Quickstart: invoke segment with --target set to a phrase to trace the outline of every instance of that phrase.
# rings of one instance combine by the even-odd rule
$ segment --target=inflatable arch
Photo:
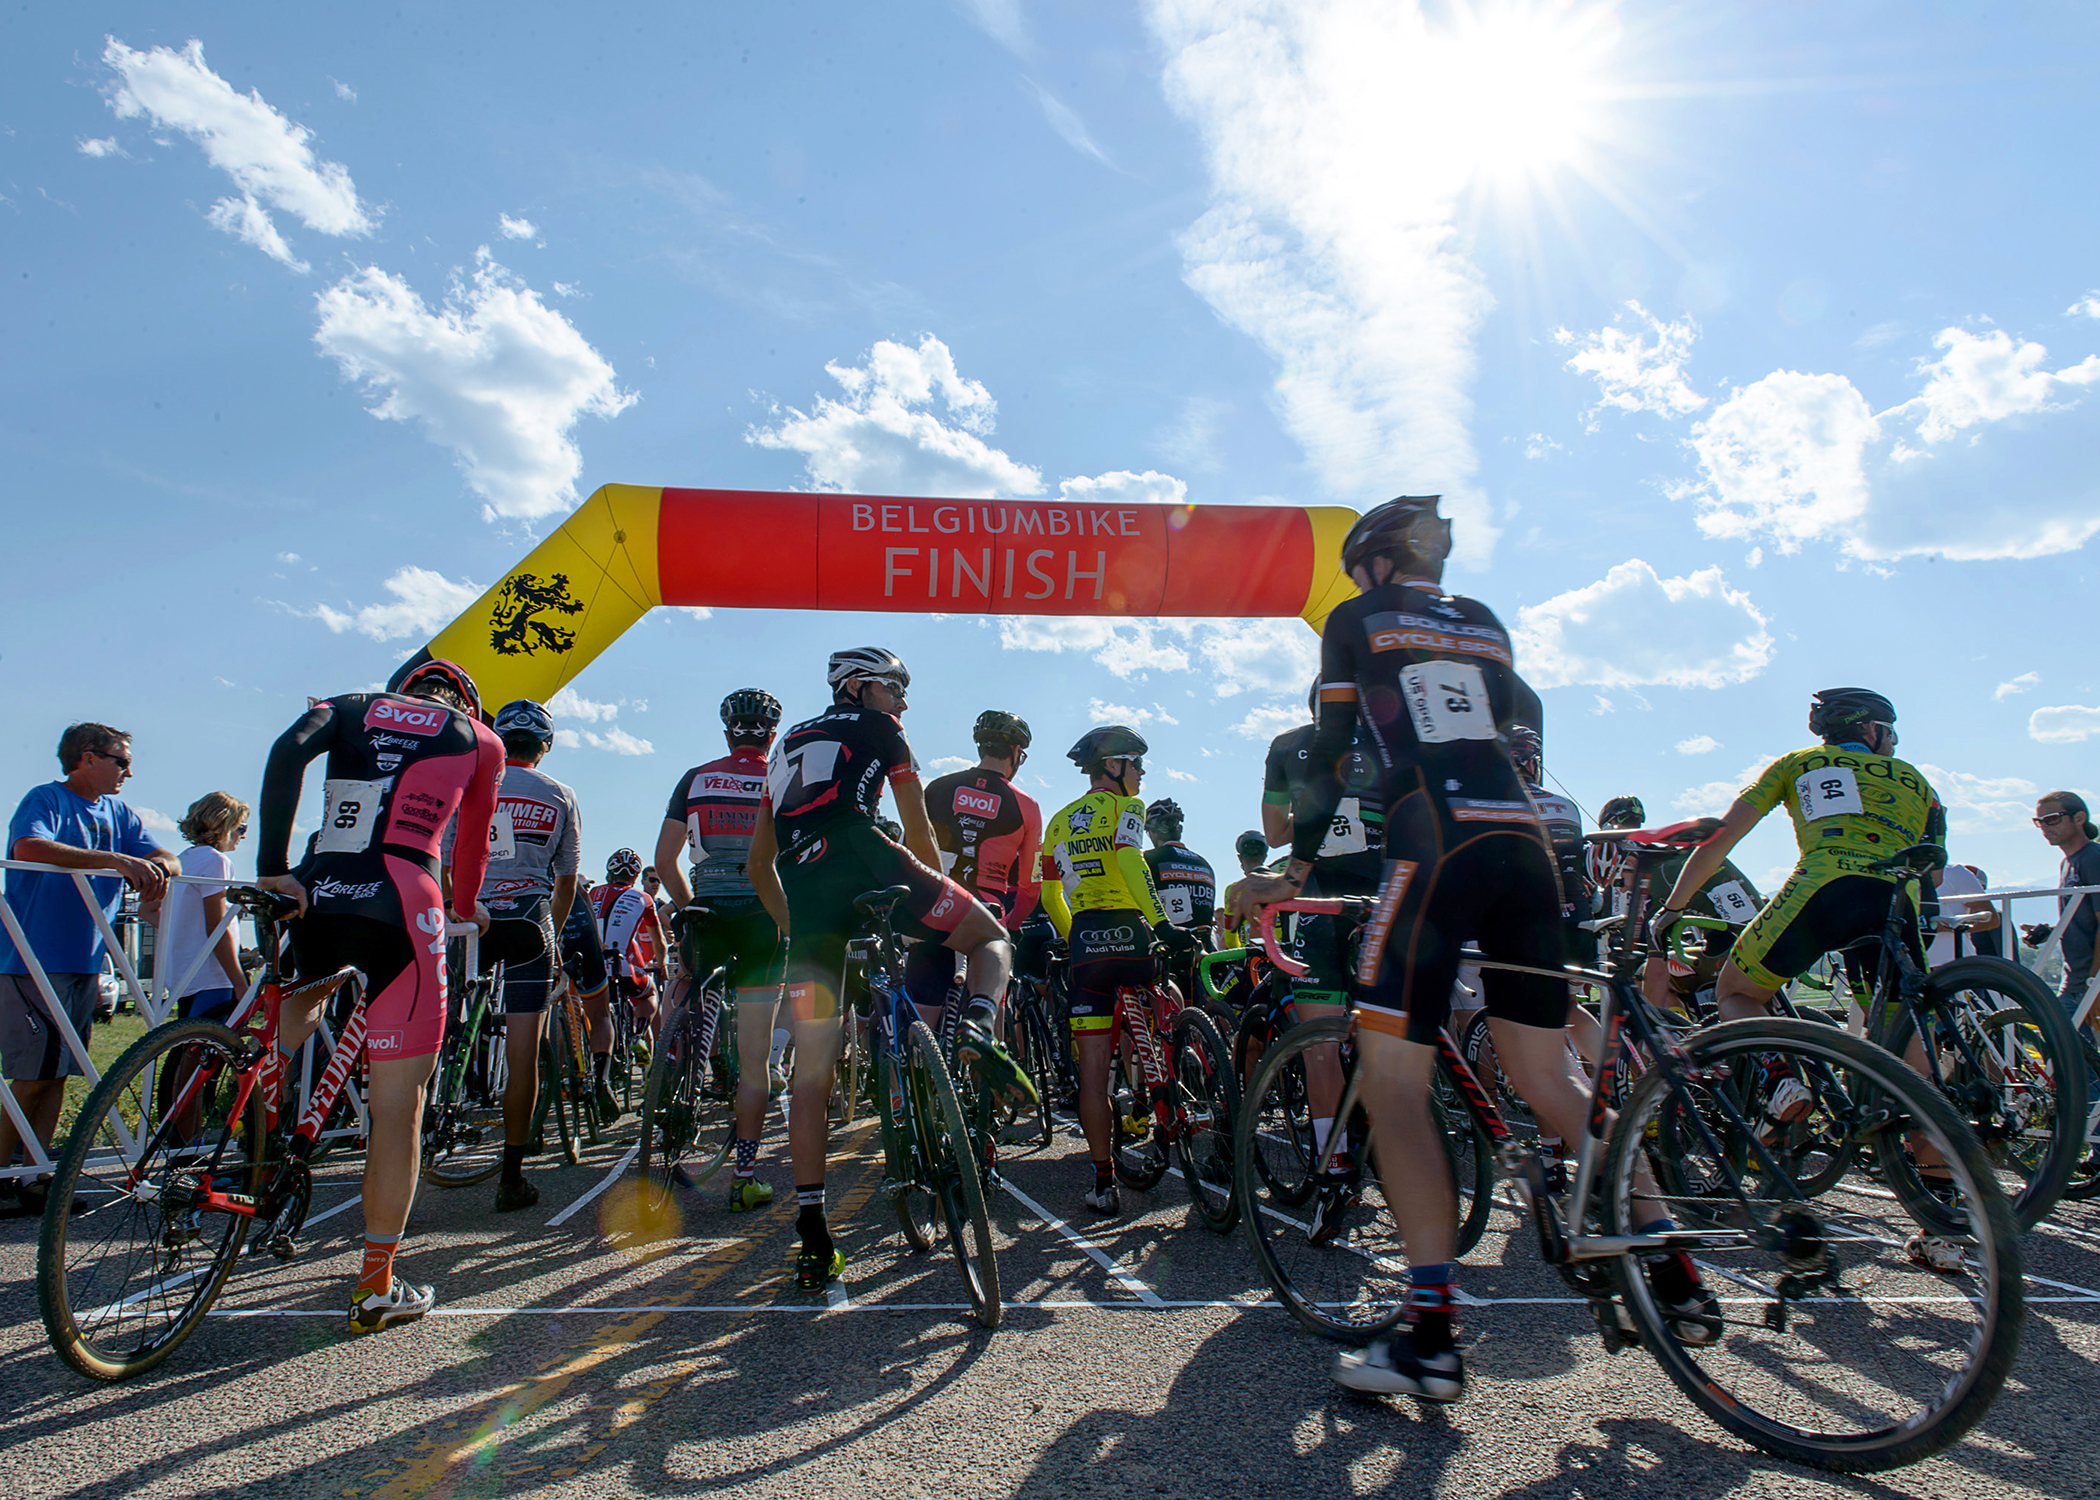
[[[417,654],[452,658],[474,675],[490,708],[515,698],[549,699],[653,606],[679,606],[1098,616],[1301,617],[1317,632],[1332,608],[1357,592],[1339,568],[1340,543],[1358,512],[1344,507],[1212,506],[1054,500],[998,500],[656,488],[607,484]]]

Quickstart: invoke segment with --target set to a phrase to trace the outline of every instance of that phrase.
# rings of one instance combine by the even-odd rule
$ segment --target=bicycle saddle
[[[293,899],[273,892],[251,887],[229,887],[224,894],[231,903],[269,920],[280,920],[296,915],[299,906]]]
[[[855,898],[853,904],[855,910],[863,915],[874,914],[878,909],[885,912],[910,894],[909,886],[897,884],[879,890],[866,892]]]
[[[1872,871],[1882,873],[1895,873],[1902,870],[1921,875],[1928,870],[1946,865],[1948,858],[1947,851],[1942,845],[1919,842],[1867,867]]]

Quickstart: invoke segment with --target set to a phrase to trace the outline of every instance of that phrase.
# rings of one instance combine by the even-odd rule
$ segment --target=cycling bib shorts
[[[492,921],[478,946],[478,960],[482,973],[488,973],[498,961],[504,964],[503,1007],[504,1014],[537,1014],[544,1011],[550,998],[555,944],[550,910],[544,899],[524,904],[521,917]]]
[[[700,983],[721,966],[729,967],[728,983],[734,991],[777,989],[783,982],[787,946],[774,920],[763,906],[754,901],[740,906],[708,902],[708,915],[688,918],[681,950],[686,973]]]
[[[402,895],[404,922],[399,924],[352,914],[315,913],[289,924],[298,973],[303,980],[319,979],[348,964],[366,977],[367,1052],[372,1061],[433,1056],[441,1047],[448,1008],[445,915],[437,878],[416,862],[389,854],[384,859],[391,886]]]
[[[790,910],[790,936],[786,965],[788,992],[797,1020],[827,1020],[839,1015],[839,989],[843,976],[846,944],[861,923],[852,903],[864,893],[902,884],[910,892],[892,914],[892,929],[940,945],[978,904],[968,891],[884,837],[871,823],[838,818],[796,852],[781,855],[775,864]]]
[[[1291,981],[1292,998],[1302,1004],[1341,1006],[1347,1003],[1353,978],[1347,940],[1357,924],[1342,917],[1302,912],[1297,918],[1290,948],[1293,959],[1308,966],[1306,974]],[[1303,894],[1308,897],[1370,896],[1378,890],[1378,882],[1360,880],[1346,873],[1316,867]]]
[[[1119,989],[1153,984],[1159,969],[1151,954],[1151,935],[1137,909],[1095,908],[1074,913],[1068,939],[1070,1028],[1075,1035],[1110,1029]]]
[[[1797,870],[1742,932],[1728,952],[1728,958],[1744,976],[1762,988],[1773,990],[1810,969],[1823,955],[1880,933],[1899,887],[1895,882],[1867,875],[1819,875]]]

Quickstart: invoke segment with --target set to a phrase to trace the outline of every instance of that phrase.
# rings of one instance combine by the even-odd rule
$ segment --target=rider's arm
[[[892,775],[891,788],[898,812],[898,820],[904,831],[906,848],[918,859],[936,872],[942,869],[939,849],[925,803],[923,786],[914,775]]]
[[[1039,872],[1042,826],[1041,810],[1031,798],[1022,801],[1022,827],[1015,871],[1016,894],[1014,907],[1007,925],[1016,930],[1032,914],[1041,898]]]
[[[782,933],[789,929],[788,908],[775,866],[778,845],[772,810],[769,802],[762,802],[748,855],[747,875],[755,893]]]
[[[1291,842],[1292,828],[1288,756],[1291,752],[1283,747],[1284,737],[1279,737],[1271,746],[1264,763],[1264,783],[1261,810],[1261,828],[1265,839],[1272,848],[1286,846]]]
[[[460,802],[452,871],[451,901],[453,913],[461,921],[476,921],[479,893],[489,859],[490,831],[496,809],[505,761],[503,743],[476,719],[472,723],[477,745],[477,765]]]
[[[256,850],[257,873],[262,876],[285,875],[290,869],[287,853],[306,765],[330,749],[338,726],[334,702],[325,699],[315,705],[276,740],[267,758],[257,810],[258,838]]]
[[[1068,939],[1072,923],[1072,913],[1062,881],[1054,878],[1043,879],[1040,885],[1042,905],[1049,914],[1060,939]]]
[[[667,894],[675,907],[682,908],[693,900],[692,892],[682,869],[681,851],[687,839],[687,829],[684,823],[667,816],[662,822],[654,854],[654,863]]]
[[[1748,800],[1739,797],[1731,805],[1714,834],[1693,850],[1663,903],[1664,909],[1681,912],[1693,895],[1697,894],[1720,868],[1733,848],[1764,816],[1764,812]]]
[[[1309,776],[1303,787],[1302,804],[1290,810],[1292,856],[1286,877],[1301,887],[1328,830],[1344,792],[1339,768],[1353,747],[1359,712],[1357,688],[1353,679],[1322,681],[1318,727],[1308,756]]]
[[[1133,895],[1148,926],[1156,927],[1167,920],[1157,893],[1150,868],[1145,861],[1141,849],[1126,846],[1115,849],[1115,858],[1126,885]]]
[[[575,871],[555,877],[551,900],[553,927],[558,934],[565,929],[567,918],[575,899],[579,877]]]

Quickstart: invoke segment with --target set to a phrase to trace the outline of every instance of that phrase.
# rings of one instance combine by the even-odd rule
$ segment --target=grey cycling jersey
[[[505,765],[490,835],[490,857],[480,896],[496,919],[517,918],[534,902],[551,896],[556,878],[577,873],[580,860],[580,820],[575,795],[569,787],[535,768],[512,762]],[[448,862],[454,834],[449,827],[444,838]]]

